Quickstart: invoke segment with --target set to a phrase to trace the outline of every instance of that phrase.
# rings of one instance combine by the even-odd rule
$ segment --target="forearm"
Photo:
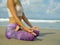
[[[31,23],[29,22],[25,16],[23,16],[23,20],[27,23],[25,24],[28,24],[29,27],[32,27]],[[19,2],[20,6],[22,6],[20,0]],[[23,11],[23,15],[26,15],[24,13]]]
[[[27,18],[25,18],[23,19],[26,24],[30,27],[32,27],[31,23],[29,22]]]
[[[29,21],[27,20],[25,20],[26,24],[30,27],[33,27]]]
[[[27,20],[29,19],[24,19],[24,20],[29,27],[33,27],[29,21]]]
[[[22,17],[25,22],[29,27],[33,27],[26,17],[24,13],[23,12],[23,16]]]

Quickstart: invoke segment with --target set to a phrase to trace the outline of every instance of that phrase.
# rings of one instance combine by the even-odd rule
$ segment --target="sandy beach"
[[[40,29],[40,37],[43,37],[41,39],[37,39],[34,41],[25,41],[13,39],[6,39],[5,34],[6,27],[2,26],[1,28],[0,26],[0,45],[60,45],[60,30],[54,30],[44,29]]]

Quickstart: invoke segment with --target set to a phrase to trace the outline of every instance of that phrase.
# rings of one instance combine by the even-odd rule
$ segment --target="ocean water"
[[[38,22],[40,21],[36,22],[37,21],[33,22],[35,21],[30,21],[30,22],[33,26],[37,26],[42,29],[44,28],[47,29],[51,29],[60,30],[60,22],[53,22],[55,21],[51,22],[46,22],[48,21],[44,22]],[[1,23],[0,21],[0,26],[7,26],[8,25],[8,21],[2,21]],[[28,26],[24,23],[23,21],[24,25]]]

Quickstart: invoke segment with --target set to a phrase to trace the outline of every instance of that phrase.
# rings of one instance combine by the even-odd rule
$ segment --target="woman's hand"
[[[17,25],[15,31],[18,31],[20,27]]]
[[[29,29],[34,30],[38,30],[39,32],[39,27],[37,26],[33,26],[33,27]]]
[[[35,36],[37,35],[33,32],[34,31],[28,28],[23,29],[25,30]]]

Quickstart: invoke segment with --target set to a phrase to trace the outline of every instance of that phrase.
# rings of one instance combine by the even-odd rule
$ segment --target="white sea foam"
[[[7,19],[2,18],[1,17],[0,22],[9,21],[8,17]]]
[[[38,22],[50,23],[54,23],[59,22],[60,24],[60,20],[39,20],[27,19],[31,22],[33,22],[40,23]],[[8,17],[7,19],[2,18],[1,20],[0,18],[0,22],[9,21]]]

